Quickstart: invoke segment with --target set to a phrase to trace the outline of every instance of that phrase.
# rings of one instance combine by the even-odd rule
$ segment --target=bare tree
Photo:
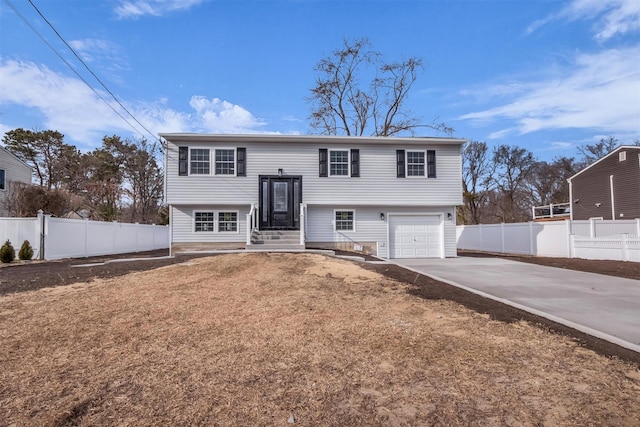
[[[493,161],[496,167],[496,173],[493,179],[500,194],[498,210],[499,219],[503,222],[516,222],[525,220],[529,218],[529,207],[526,195],[526,182],[533,169],[535,162],[533,154],[527,150],[516,146],[501,145],[494,149],[493,157]]]
[[[129,208],[131,222],[151,223],[157,220],[159,213],[159,202],[162,197],[163,174],[155,156],[154,147],[144,139],[136,142],[126,142],[121,148],[125,154],[124,165],[124,176],[127,182],[125,193],[131,201]]]
[[[422,60],[414,57],[396,62],[384,62],[379,52],[372,50],[371,45],[366,38],[351,41],[345,39],[342,48],[334,51],[332,56],[323,59],[316,65],[315,70],[318,74],[315,86],[307,100],[311,105],[311,127],[323,134],[336,135],[361,136],[367,134],[379,136],[392,136],[404,132],[411,132],[420,127],[426,127],[449,134],[454,131],[443,123],[432,122],[428,124],[421,124],[405,106],[410,91],[423,65]],[[368,84],[362,82],[367,76],[370,80]]]
[[[489,153],[486,142],[473,141],[469,141],[463,150],[462,155],[463,195],[464,204],[463,209],[463,221],[466,223],[478,224],[482,222],[483,207],[487,203],[487,199],[492,185],[492,177],[495,170],[495,166]]]
[[[561,157],[555,159],[550,163],[543,161],[536,162],[533,167],[527,179],[527,185],[532,205],[547,205],[553,203],[561,203],[569,201],[569,192],[567,180],[578,171],[578,166],[573,158]]]
[[[578,152],[582,155],[583,159],[583,166],[587,166],[592,163],[603,157],[619,146],[618,141],[614,136],[609,136],[605,138],[601,138],[599,142],[594,144],[588,144],[578,147]]]

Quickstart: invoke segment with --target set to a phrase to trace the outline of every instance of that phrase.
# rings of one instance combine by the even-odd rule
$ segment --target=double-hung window
[[[195,212],[194,217],[195,228],[195,232],[212,232],[215,230],[214,223],[214,212]]]
[[[349,176],[349,150],[329,150],[329,176]]]
[[[235,149],[215,149],[215,175],[235,175]]]
[[[238,232],[238,212],[218,212],[218,232]]]
[[[406,155],[407,157],[407,176],[425,176],[425,151],[407,151]]]
[[[191,148],[187,146],[180,146],[178,152],[178,176],[201,175],[225,175],[241,177],[246,177],[247,155],[246,147],[213,149],[209,148]]]
[[[436,178],[436,150],[405,150],[401,149],[396,151],[397,178],[416,177]]]
[[[190,175],[210,175],[210,149],[190,149]]]
[[[335,213],[335,223],[334,221],[336,231],[355,231],[355,212],[352,210],[336,210]]]
[[[4,169],[0,169],[0,190],[4,190],[6,189],[5,176],[5,171]]]

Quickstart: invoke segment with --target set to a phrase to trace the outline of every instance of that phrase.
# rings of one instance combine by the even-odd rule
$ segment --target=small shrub
[[[8,263],[12,262],[15,258],[15,250],[11,244],[11,243],[8,239],[0,248],[0,261],[3,263]]]
[[[18,254],[19,259],[22,260],[31,260],[34,254],[34,253],[33,249],[28,240],[25,240],[22,245]]]

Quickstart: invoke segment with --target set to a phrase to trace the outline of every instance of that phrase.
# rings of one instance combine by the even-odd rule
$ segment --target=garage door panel
[[[389,219],[390,241],[390,258],[396,258],[440,257],[441,251],[441,218],[437,215],[390,215]]]

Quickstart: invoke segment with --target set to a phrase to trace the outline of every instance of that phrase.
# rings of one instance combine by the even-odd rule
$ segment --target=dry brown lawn
[[[504,324],[447,301],[428,301],[408,294],[406,286],[346,261],[310,254],[241,254],[204,258],[127,276],[0,297],[0,425],[247,425],[389,425],[640,426],[640,374],[634,366],[594,354],[567,338],[554,335],[527,323]]]

